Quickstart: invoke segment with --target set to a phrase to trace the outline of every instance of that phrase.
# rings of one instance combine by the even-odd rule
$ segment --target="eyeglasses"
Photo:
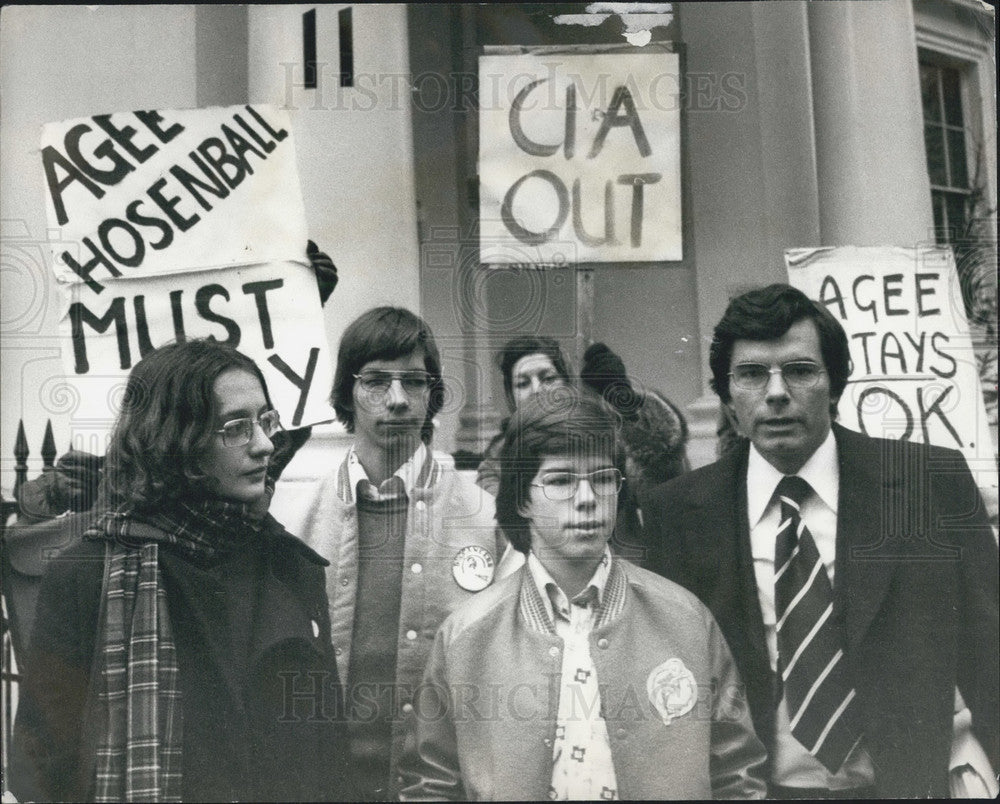
[[[805,388],[814,386],[826,370],[813,361],[792,361],[776,366],[769,366],[759,363],[745,363],[737,364],[729,374],[734,384],[745,390],[757,391],[762,390],[767,386],[773,374],[780,374],[785,383],[790,387]]]
[[[236,447],[245,446],[253,439],[255,422],[259,424],[265,435],[270,438],[281,428],[279,412],[273,409],[264,412],[254,419],[249,417],[234,419],[225,423],[222,428],[212,431],[222,435],[224,445],[228,447]]]
[[[360,389],[366,394],[373,397],[383,397],[389,390],[394,379],[399,381],[406,395],[416,395],[426,392],[430,385],[431,377],[427,372],[419,371],[366,371],[352,376],[358,381]]]
[[[541,476],[541,482],[533,482],[529,485],[541,487],[546,498],[552,501],[564,501],[570,499],[576,495],[581,480],[586,479],[595,495],[604,497],[614,495],[621,489],[623,482],[623,476],[617,468],[609,468],[594,471],[590,473],[556,472],[549,472]]]

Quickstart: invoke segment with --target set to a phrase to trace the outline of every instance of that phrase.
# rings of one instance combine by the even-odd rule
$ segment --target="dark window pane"
[[[950,168],[950,185],[954,187],[968,187],[968,177],[965,142],[965,130],[947,130],[948,156]]]
[[[935,236],[936,245],[942,245],[948,242],[944,232],[945,222],[944,200],[941,193],[937,192],[932,192],[932,201]]]
[[[964,195],[950,193],[945,196],[948,221],[949,238],[950,242],[960,239],[964,236],[965,230],[965,201],[966,199]]]
[[[919,67],[922,102],[925,121],[940,121],[940,104],[937,78],[938,68],[922,63]]]
[[[931,183],[937,185],[947,185],[947,177],[944,158],[943,130],[939,126],[928,124],[925,128],[925,142],[927,154],[928,169]]]
[[[941,68],[945,115],[945,122],[951,125],[960,126],[964,125],[962,110],[960,79],[958,70],[949,68]]]

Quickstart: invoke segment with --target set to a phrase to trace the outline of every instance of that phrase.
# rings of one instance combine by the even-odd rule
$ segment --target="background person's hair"
[[[527,335],[516,337],[508,341],[495,357],[503,379],[505,395],[511,412],[515,409],[513,390],[513,372],[515,364],[523,357],[534,354],[540,354],[549,358],[555,370],[566,384],[570,383],[570,374],[566,357],[558,342],[551,337],[539,335]]]
[[[368,362],[376,360],[393,360],[406,357],[419,349],[423,350],[425,371],[431,376],[427,414],[421,433],[423,442],[429,442],[433,433],[433,419],[443,404],[444,394],[440,357],[433,334],[425,321],[410,311],[400,307],[382,306],[367,311],[350,324],[343,334],[338,351],[337,364],[330,400],[339,419],[349,433],[353,433],[355,424],[353,393],[355,377]]]
[[[535,395],[524,401],[511,417],[498,458],[500,477],[496,501],[496,519],[501,529],[515,549],[527,553],[531,546],[530,521],[520,513],[521,506],[529,501],[532,483],[544,458],[561,455],[578,456],[606,455],[611,464],[625,475],[625,455],[619,435],[620,416],[604,402],[592,394],[567,387],[554,395]],[[626,495],[620,493],[618,499],[620,509]]]
[[[263,375],[254,361],[226,344],[211,340],[189,340],[164,346],[151,352],[132,369],[127,381],[120,414],[111,435],[104,466],[104,492],[109,505],[149,508],[183,497],[213,495],[213,482],[200,469],[199,460],[210,444],[217,426],[214,388],[217,378],[226,371],[236,369],[248,372],[259,380],[269,407],[271,403]]]
[[[626,422],[634,420],[643,404],[644,395],[633,387],[622,358],[603,342],[596,342],[587,347],[584,353],[580,374],[581,384],[592,390],[614,408]]]
[[[642,395],[642,403],[632,419],[623,419],[622,438],[627,456],[631,460],[629,480],[630,490],[633,494],[639,494],[643,489],[652,488],[678,476],[689,469],[686,450],[689,433],[687,422],[681,411],[665,397],[652,389],[645,389]]]
[[[709,361],[712,374],[711,385],[722,401],[728,404],[731,400],[728,374],[735,343],[739,340],[767,341],[780,338],[796,323],[804,319],[812,320],[817,328],[824,367],[829,377],[831,401],[831,414],[835,419],[837,403],[845,388],[851,369],[849,346],[846,334],[842,326],[824,305],[811,300],[801,291],[786,284],[776,283],[763,288],[752,290],[731,300],[721,320],[715,328],[710,350]]]

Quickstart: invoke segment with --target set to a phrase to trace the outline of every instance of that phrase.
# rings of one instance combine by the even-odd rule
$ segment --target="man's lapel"
[[[875,549],[888,535],[885,514],[890,495],[895,494],[895,478],[887,477],[878,441],[858,434],[835,424],[833,428],[837,443],[840,475],[838,509],[834,616],[845,624],[848,651],[857,647],[881,607],[897,564],[888,553]]]
[[[691,496],[688,514],[688,533],[695,533],[702,544],[688,544],[688,553],[714,565],[703,567],[707,577],[714,578],[711,589],[715,611],[729,611],[739,621],[739,630],[743,632],[747,649],[753,654],[755,663],[769,668],[765,632],[758,595],[749,535],[746,476],[749,441],[743,441],[738,450],[718,461],[715,482],[699,484],[696,494]]]
[[[737,512],[736,521],[736,549],[732,554],[737,557],[737,573],[738,582],[745,591],[746,621],[755,658],[761,667],[770,670],[770,659],[767,648],[766,634],[759,597],[751,543],[747,493],[747,463],[749,452],[749,441],[741,452],[735,477],[726,487],[735,489],[736,497],[733,503]]]

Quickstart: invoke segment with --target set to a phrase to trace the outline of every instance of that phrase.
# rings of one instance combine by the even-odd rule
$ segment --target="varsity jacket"
[[[601,691],[602,714],[606,722],[620,799],[762,798],[766,789],[761,774],[766,752],[754,733],[743,689],[729,650],[708,609],[682,587],[615,557],[590,639],[590,649]],[[545,800],[549,793],[559,705],[562,641],[549,621],[541,597],[526,566],[451,615],[439,630],[412,717],[413,724],[402,769],[406,784],[402,800]]]

